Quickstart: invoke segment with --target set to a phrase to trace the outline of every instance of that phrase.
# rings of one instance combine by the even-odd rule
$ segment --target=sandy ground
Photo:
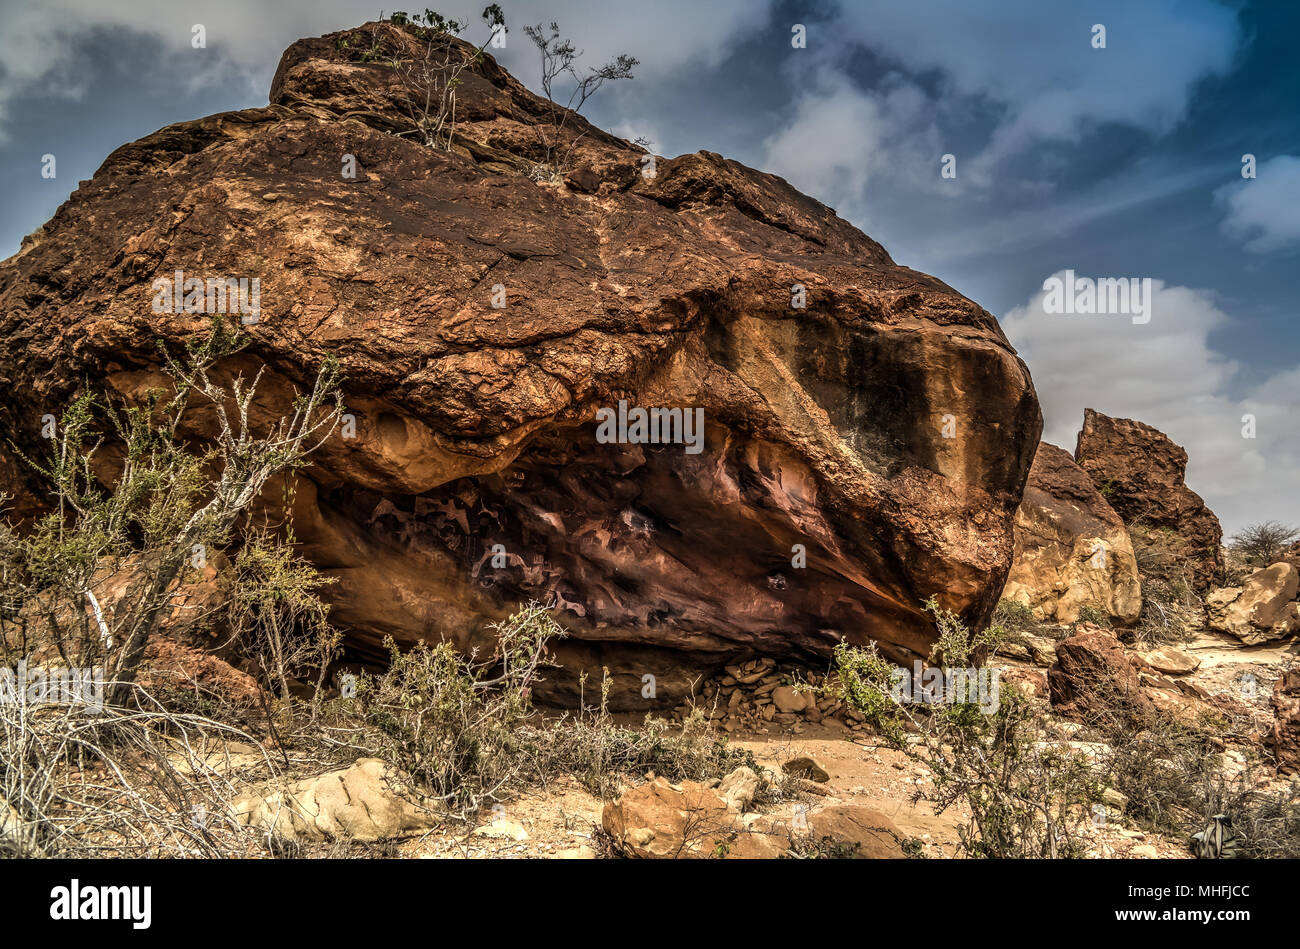
[[[760,762],[771,769],[796,756],[812,756],[829,774],[824,802],[867,805],[888,815],[904,833],[921,841],[921,853],[928,858],[957,857],[958,827],[964,817],[957,808],[936,815],[928,802],[911,802],[916,786],[929,780],[925,768],[898,751],[863,739],[850,740],[835,726],[809,726],[798,736],[733,735],[734,744],[752,751]],[[511,800],[477,828],[449,829],[404,842],[396,849],[400,856],[423,858],[594,858],[593,832],[599,827],[602,803],[572,779],[565,778]],[[1125,827],[1121,818],[1098,825],[1085,825],[1084,834],[1094,857],[1188,858],[1183,843]],[[818,806],[815,796],[807,806]]]

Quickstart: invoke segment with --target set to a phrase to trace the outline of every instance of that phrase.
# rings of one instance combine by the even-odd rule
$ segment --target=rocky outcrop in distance
[[[1288,638],[1300,631],[1300,603],[1296,600],[1300,587],[1300,572],[1290,563],[1280,562],[1249,574],[1241,586],[1216,589],[1206,597],[1206,611],[1210,628],[1233,635],[1245,645],[1255,645]]]
[[[1223,571],[1222,530],[1218,520],[1199,495],[1187,488],[1184,480],[1188,458],[1186,451],[1158,430],[1140,421],[1112,418],[1088,408],[1077,441],[1074,460],[1086,471],[1112,508],[1130,525],[1139,522],[1149,527],[1170,529],[1188,544],[1195,585],[1202,590],[1213,584]]]

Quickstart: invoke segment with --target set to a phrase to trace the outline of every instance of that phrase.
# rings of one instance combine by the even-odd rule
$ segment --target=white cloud
[[[885,172],[896,186],[901,177],[918,188],[934,187],[939,181],[940,142],[924,94],[914,85],[895,75],[870,94],[833,69],[824,69],[809,77],[796,103],[792,118],[772,133],[763,144],[763,168],[786,178],[795,186],[836,207],[843,217],[852,218],[859,227],[870,227],[864,194],[870,180]]]
[[[1238,365],[1211,347],[1210,333],[1230,326],[1230,321],[1209,292],[1153,281],[1152,321],[1137,326],[1126,316],[1046,314],[1041,293],[1005,315],[1001,325],[1030,368],[1045,416],[1044,439],[1072,451],[1086,406],[1112,416],[1137,419],[1158,428],[1189,452],[1188,485],[1203,496],[1229,534],[1250,522],[1271,519],[1300,523],[1300,497],[1294,489],[1300,458],[1300,430],[1294,424],[1294,407],[1300,399],[1300,368],[1276,374],[1237,397],[1231,392]],[[1255,415],[1257,438],[1242,438],[1242,415]]]
[[[993,6],[957,0],[913,0],[907,3],[844,5],[845,32],[916,74],[936,70],[951,80],[948,95],[985,98],[1005,109],[985,149],[967,165],[979,177],[990,178],[1002,160],[1042,142],[1076,142],[1093,125],[1112,121],[1144,129],[1158,135],[1169,131],[1184,114],[1195,83],[1206,75],[1225,71],[1241,39],[1235,11],[1212,0],[1094,0],[1083,8],[1031,0],[1008,0]],[[1106,26],[1106,49],[1091,46],[1093,24]]]
[[[236,75],[250,82],[250,105],[262,104],[256,97],[265,95],[282,49],[296,38],[339,28],[351,18],[374,16],[370,6],[347,0],[320,0],[308,6],[264,3],[259,0],[226,0],[185,4],[166,0],[139,0],[118,4],[87,0],[45,0],[41,3],[6,7],[0,32],[0,123],[4,122],[13,102],[25,96],[64,98],[95,83],[83,54],[86,43],[103,30],[126,30],[158,41],[164,61],[141,65],[155,73],[155,81],[192,88]],[[196,49],[191,45],[194,25],[202,23],[206,32],[206,49]],[[109,41],[102,46],[111,51],[117,44]]]
[[[689,65],[714,66],[727,56],[738,39],[766,25],[769,4],[752,0],[710,0],[706,4],[692,0],[667,0],[593,3],[589,0],[531,0],[503,4],[509,28],[506,50],[492,52],[515,76],[533,88],[537,51],[522,30],[522,25],[557,22],[562,35],[572,38],[576,47],[584,53],[583,61],[595,66],[623,52],[642,60],[636,71],[637,78],[650,81],[678,74]]]
[[[1231,239],[1243,241],[1245,250],[1258,253],[1272,252],[1300,242],[1300,157],[1280,155],[1258,164],[1256,179],[1244,179],[1216,190],[1215,199],[1226,209],[1222,229]]]
[[[263,0],[133,0],[129,3],[108,3],[103,0],[44,0],[39,4],[6,4],[0,15],[0,137],[12,102],[24,96],[60,96],[93,83],[78,55],[79,46],[97,30],[123,28],[160,41],[166,62],[145,64],[160,83],[179,83],[191,88],[235,75],[250,84],[250,106],[262,105],[281,52],[295,40],[347,28],[375,18],[380,10],[373,0],[313,0],[309,3],[268,3]],[[734,39],[765,24],[767,7],[748,0],[720,0],[704,4],[683,0],[658,0],[654,3],[594,4],[580,0],[521,0],[504,4],[508,23],[507,48],[491,51],[526,84],[535,85],[536,52],[521,29],[524,24],[555,21],[586,55],[583,61],[596,64],[625,51],[643,60],[636,75],[647,80],[673,74],[693,63],[713,64],[726,55]],[[487,0],[455,0],[437,5],[441,13],[472,23],[465,36],[480,41],[487,36],[478,16]],[[193,24],[205,26],[207,49],[197,51],[190,46]]]
[[[613,135],[635,142],[639,139],[649,142],[649,148],[655,155],[673,155],[678,153],[673,150],[670,136],[665,135],[655,119],[647,119],[636,117],[629,117],[619,122],[608,129]]]
[[[1227,69],[1242,38],[1234,11],[1211,0],[1160,0],[1136,5],[1129,0],[1097,0],[1081,11],[1039,0],[1008,0],[993,6],[960,0],[913,0],[907,3],[869,4],[845,3],[833,20],[810,28],[807,53],[794,53],[789,67],[792,85],[802,89],[787,125],[767,140],[767,163],[776,171],[838,207],[862,211],[870,206],[863,189],[887,167],[892,178],[911,172],[909,185],[955,193],[963,186],[1035,189],[1045,184],[1003,174],[1007,160],[1047,144],[1074,144],[1103,123],[1119,123],[1160,135],[1170,131],[1184,115],[1197,81]],[[848,77],[846,70],[856,46],[864,45],[916,80],[893,72],[868,89]],[[964,126],[975,109],[993,114],[982,145],[964,152],[946,139],[946,129]],[[936,169],[942,152],[956,154],[960,184],[940,179]],[[1106,49],[1091,47],[1093,24],[1107,27]],[[817,67],[803,67],[799,56],[813,57]],[[938,77],[924,88],[919,84],[921,76]]]

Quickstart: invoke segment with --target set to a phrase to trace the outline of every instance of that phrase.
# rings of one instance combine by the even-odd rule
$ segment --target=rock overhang
[[[329,354],[341,359],[357,438],[325,445],[297,498],[303,551],[337,577],[335,613],[365,654],[382,638],[451,637],[468,646],[518,598],[554,599],[581,648],[608,657],[615,646],[722,660],[749,652],[821,657],[839,639],[875,641],[900,661],[926,652],[935,632],[920,603],[931,595],[978,626],[993,610],[1011,559],[1011,526],[1042,424],[1029,373],[988,313],[936,279],[895,264],[881,246],[784,181],[709,152],[657,160],[655,177],[642,175],[643,150],[580,122],[572,159],[585,181],[535,183],[526,173],[541,102],[487,57],[466,84],[454,150],[438,152],[394,135],[391,90],[379,65],[350,63],[332,36],[297,42],[282,58],[268,106],[174,125],[118,150],[16,257],[0,265],[0,293],[10,330],[0,361],[26,394],[5,414],[20,444],[31,439],[19,419],[66,396],[84,376],[137,395],[156,370],[155,338],[178,342],[202,331],[206,316],[150,312],[150,281],[171,271],[260,278],[262,318],[247,328],[253,345],[226,372],[269,365],[257,411],[270,420]],[[706,450],[694,457],[673,446],[599,444],[595,413],[619,403],[703,410]],[[482,557],[496,543],[508,552],[503,568]]]

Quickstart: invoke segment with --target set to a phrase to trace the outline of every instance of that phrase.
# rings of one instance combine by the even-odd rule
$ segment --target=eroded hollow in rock
[[[454,149],[428,149],[401,136],[400,84],[382,64],[358,60],[349,32],[295,42],[282,59],[266,106],[179,123],[116,150],[18,255],[0,263],[0,363],[10,384],[0,423],[27,453],[45,447],[31,421],[67,402],[87,379],[138,406],[159,383],[157,344],[176,352],[208,330],[206,317],[153,310],[152,282],[177,272],[259,278],[261,318],[248,328],[249,347],[221,370],[260,379],[254,430],[276,424],[327,359],[339,361],[354,432],[325,440],[298,475],[291,512],[302,555],[337,581],[324,590],[353,657],[382,663],[386,636],[403,646],[444,637],[460,648],[490,648],[490,626],[528,599],[555,600],[570,635],[549,684],[571,698],[582,671],[597,685],[607,665],[617,684],[610,697],[639,695],[639,672],[684,693],[686,677],[753,654],[824,662],[836,641],[876,642],[898,661],[927,655],[938,631],[921,603],[931,596],[975,629],[989,621],[1012,559],[1012,525],[1042,426],[1030,374],[989,313],[941,281],[895,263],[882,246],[783,180],[707,151],[658,160],[654,178],[641,175],[644,150],[570,116],[572,173],[561,181],[535,182],[537,124],[553,110],[483,54],[459,89]],[[688,455],[681,446],[603,445],[594,440],[595,414],[625,397],[631,405],[702,408],[708,423],[704,452]],[[211,444],[215,421],[197,409],[186,436]],[[319,156],[356,155],[355,180]]]
[[[719,663],[739,655],[758,654],[824,664],[824,655],[841,639],[862,643],[881,622],[914,623],[881,588],[878,578],[892,576],[886,561],[847,537],[836,540],[859,555],[849,563],[816,537],[835,537],[835,528],[826,521],[815,477],[791,452],[712,423],[706,425],[704,451],[691,455],[680,445],[599,444],[594,424],[554,429],[535,438],[508,468],[488,476],[461,478],[424,494],[397,496],[342,485],[319,499],[365,531],[374,543],[425,562],[430,586],[461,586],[459,600],[485,615],[498,615],[529,599],[556,604],[557,616],[591,644],[604,640],[682,654],[667,664],[690,669],[711,653]],[[379,660],[374,640],[361,640],[357,654]],[[455,636],[455,628],[422,632]],[[907,649],[892,647],[901,660]]]

